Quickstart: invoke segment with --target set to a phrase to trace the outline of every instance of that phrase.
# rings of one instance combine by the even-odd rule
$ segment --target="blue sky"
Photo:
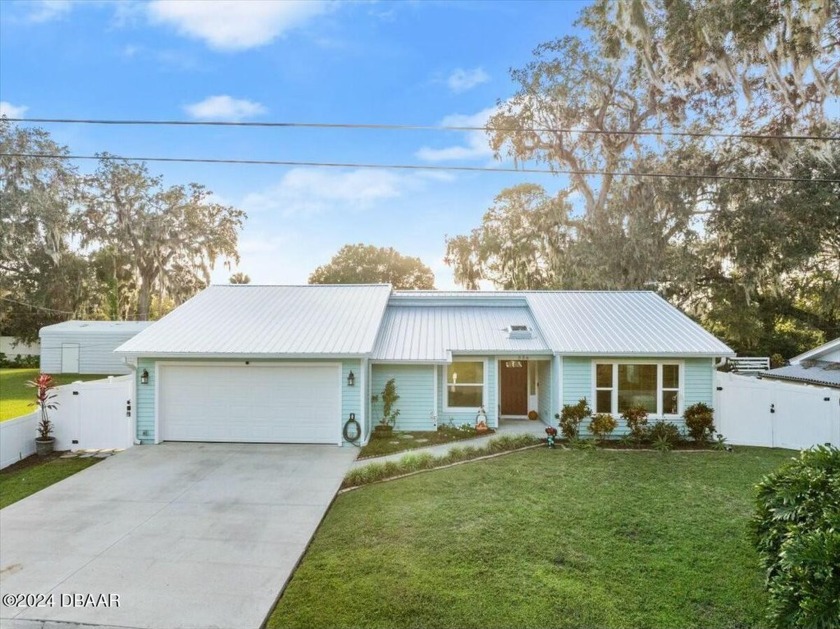
[[[483,124],[496,102],[514,94],[508,70],[525,65],[538,44],[569,33],[583,2],[364,2],[174,1],[128,2],[2,0],[0,8],[0,107],[9,117],[280,121],[415,124]],[[399,171],[152,163],[149,168],[171,184],[195,181],[207,185],[221,200],[246,210],[250,214],[240,240],[240,269],[256,283],[304,283],[313,268],[326,262],[343,244],[358,242],[394,247],[405,254],[418,256],[435,271],[438,288],[454,288],[451,271],[443,264],[444,238],[474,228],[498,191],[517,182],[536,181],[553,190],[566,183],[561,179],[540,175],[403,172]],[[313,129],[125,127],[43,125],[76,155],[105,151],[125,155],[484,166],[493,160],[482,135],[439,131],[373,131]],[[213,281],[226,281],[230,271],[218,268]]]

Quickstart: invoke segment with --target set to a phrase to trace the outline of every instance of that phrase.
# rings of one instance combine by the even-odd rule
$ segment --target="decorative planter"
[[[54,437],[50,437],[45,439],[40,438],[36,438],[36,452],[38,456],[43,457],[48,455],[54,451],[55,439]]]
[[[393,432],[393,426],[389,425],[378,424],[374,428],[374,438],[387,438],[391,436]]]

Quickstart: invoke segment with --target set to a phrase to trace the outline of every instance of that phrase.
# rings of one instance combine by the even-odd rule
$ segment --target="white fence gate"
[[[840,390],[835,389],[788,383],[722,372],[716,372],[715,408],[716,426],[731,444],[800,449],[827,443],[840,446]]]
[[[57,450],[128,448],[134,441],[131,402],[133,398],[133,375],[98,380],[71,384],[58,387],[56,400],[58,407],[50,412],[50,418],[53,424]],[[0,469],[34,453],[39,415],[38,410],[28,415],[0,423]]]

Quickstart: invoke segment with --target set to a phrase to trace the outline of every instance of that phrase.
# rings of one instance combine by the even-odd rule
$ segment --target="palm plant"
[[[42,373],[32,380],[28,381],[26,385],[36,389],[35,401],[33,405],[38,406],[40,410],[40,419],[38,425],[38,440],[49,440],[53,431],[53,425],[49,418],[49,411],[55,409],[59,406],[55,400],[57,396],[55,383],[51,375]]]

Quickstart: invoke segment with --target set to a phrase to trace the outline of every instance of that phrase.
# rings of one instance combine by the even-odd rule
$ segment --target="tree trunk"
[[[138,297],[138,306],[137,319],[143,321],[147,321],[149,318],[151,299],[152,281],[148,278],[141,276]]]

